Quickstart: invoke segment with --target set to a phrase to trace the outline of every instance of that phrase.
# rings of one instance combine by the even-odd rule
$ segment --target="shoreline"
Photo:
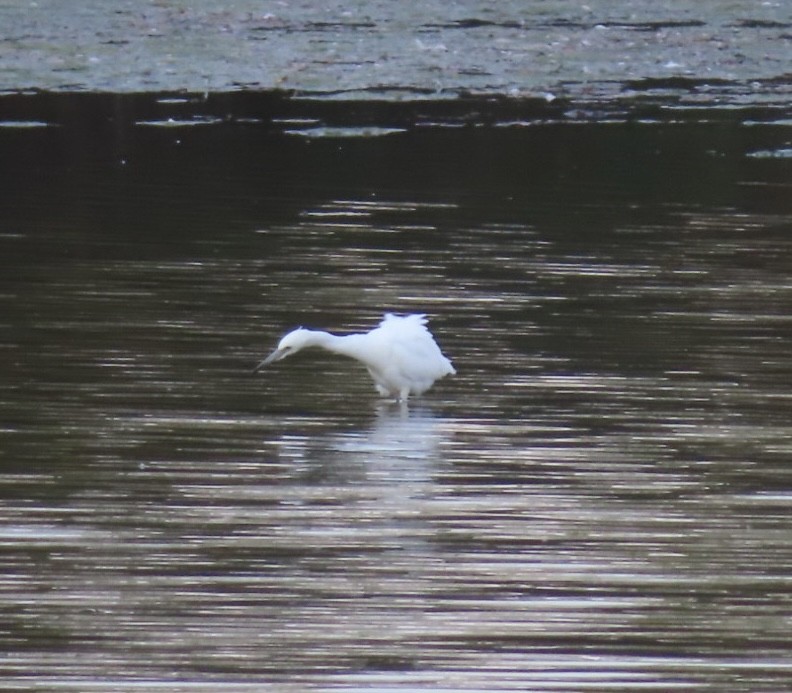
[[[428,1],[417,7],[382,1],[311,3],[232,0],[219,9],[211,1],[135,3],[91,0],[75,5],[51,0],[0,6],[0,97],[34,93],[181,94],[269,93],[316,100],[412,102],[496,98],[521,102],[617,104],[628,109],[631,102],[670,100],[692,109],[754,106],[787,107],[792,99],[792,8],[776,1],[742,9],[725,0],[675,2],[672,10],[644,0],[619,3],[617,8],[596,8],[563,0],[492,3],[470,0],[450,4]]]

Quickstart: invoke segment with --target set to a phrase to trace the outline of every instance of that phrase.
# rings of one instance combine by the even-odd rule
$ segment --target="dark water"
[[[296,691],[784,690],[792,684],[792,393],[792,176],[790,123],[732,114],[669,121],[497,123],[478,128],[418,127],[381,137],[316,137],[275,132],[250,121],[178,127],[147,123],[91,134],[68,127],[0,128],[4,187],[0,212],[0,610],[0,668],[5,690]],[[370,328],[384,311],[423,312],[459,372],[407,407],[380,401],[362,368],[341,359],[308,352],[254,377],[249,371],[287,329],[300,325],[341,331]]]

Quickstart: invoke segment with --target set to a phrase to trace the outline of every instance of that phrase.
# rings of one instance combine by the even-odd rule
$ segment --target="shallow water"
[[[0,603],[4,616],[0,665],[7,690],[329,690],[731,690],[781,690],[792,682],[792,624],[790,323],[792,235],[788,122],[759,122],[737,114],[714,120],[534,124],[530,127],[410,128],[381,137],[290,135],[236,121],[195,127],[109,127],[94,139],[68,128],[0,128],[5,189],[0,219],[2,391],[0,395]],[[369,329],[385,311],[423,312],[459,372],[407,406],[380,401],[362,368],[336,357],[306,353],[254,376],[250,370],[286,330],[301,325],[340,331]]]

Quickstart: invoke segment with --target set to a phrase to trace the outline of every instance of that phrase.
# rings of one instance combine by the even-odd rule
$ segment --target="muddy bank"
[[[228,0],[220,9],[214,0],[129,2],[124,0],[85,0],[79,4],[49,0],[0,4],[1,93],[37,90],[64,92],[184,92],[275,91],[337,99],[416,100],[456,99],[461,95],[496,95],[513,98],[564,99],[594,101],[632,100],[642,96],[670,95],[693,106],[782,104],[789,102],[792,40],[792,5],[781,0],[758,3],[736,3],[730,0],[678,0],[666,6],[645,0],[614,3],[524,0],[398,3],[383,0],[311,2]]]

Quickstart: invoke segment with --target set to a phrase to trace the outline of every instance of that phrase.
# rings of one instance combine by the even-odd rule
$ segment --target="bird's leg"
[[[380,396],[384,398],[389,398],[392,394],[388,389],[381,385],[375,382],[375,388]]]

